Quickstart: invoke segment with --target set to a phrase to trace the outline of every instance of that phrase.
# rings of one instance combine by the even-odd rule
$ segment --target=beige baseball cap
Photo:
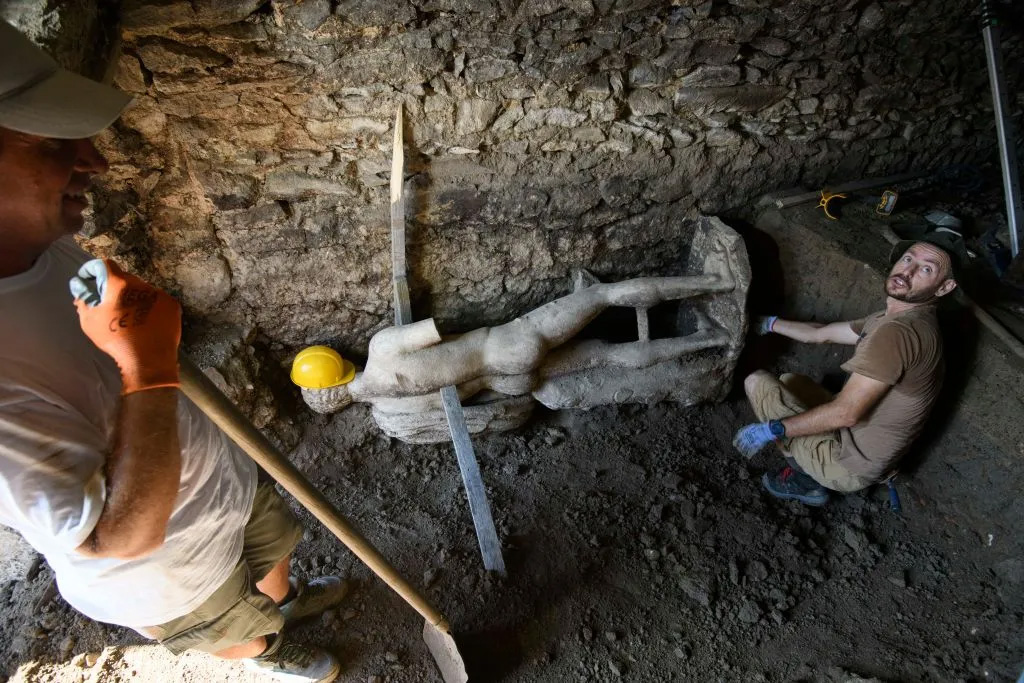
[[[71,139],[87,138],[95,135],[111,124],[131,101],[131,97],[113,88],[91,80],[59,67],[53,59],[9,23],[0,19],[0,127],[44,137]]]

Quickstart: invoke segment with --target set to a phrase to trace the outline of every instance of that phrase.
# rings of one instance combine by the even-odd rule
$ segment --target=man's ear
[[[940,297],[944,296],[956,289],[957,283],[955,279],[951,278],[947,278],[939,287],[936,291],[935,296]]]

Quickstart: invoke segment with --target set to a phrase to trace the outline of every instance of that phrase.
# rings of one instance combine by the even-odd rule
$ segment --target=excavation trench
[[[1012,680],[1024,652],[1019,636],[1023,589],[1021,555],[1019,366],[982,330],[950,358],[951,380],[931,438],[913,453],[914,464],[898,481],[903,514],[891,512],[884,487],[844,497],[823,510],[778,503],[760,490],[759,473],[775,463],[769,453],[743,463],[729,443],[732,432],[752,417],[735,390],[723,403],[686,408],[673,403],[551,412],[542,409],[521,429],[474,439],[510,572],[504,581],[483,571],[450,446],[406,444],[383,436],[359,404],[333,416],[303,416],[301,441],[291,457],[452,620],[475,680],[532,681],[593,680],[884,680]],[[236,667],[198,654],[175,660],[157,647],[128,647],[140,639],[129,631],[94,624],[72,612],[52,590],[50,571],[42,564],[6,585],[0,637],[14,680],[129,680],[134,672],[162,672],[177,679],[220,676],[248,681]],[[784,296],[782,312],[807,318],[854,317],[870,311],[877,300],[887,249],[876,242],[872,220],[851,218],[840,232],[812,211],[765,214],[743,231],[752,256],[754,308]],[[343,656],[351,680],[424,681],[435,677],[428,653],[415,637],[419,618],[300,510],[309,531],[295,558],[301,575],[338,571],[358,577],[361,585],[345,606],[299,628],[302,637],[329,646]],[[749,346],[740,366],[800,370],[829,384],[846,352],[842,349],[754,343]]]

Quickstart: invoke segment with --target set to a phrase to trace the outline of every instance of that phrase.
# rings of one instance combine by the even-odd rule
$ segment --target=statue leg
[[[647,367],[706,349],[728,345],[728,337],[721,329],[703,328],[687,336],[628,343],[610,344],[602,341],[592,340],[571,343],[554,351],[545,358],[539,373],[542,380],[596,368],[613,368],[636,369]]]

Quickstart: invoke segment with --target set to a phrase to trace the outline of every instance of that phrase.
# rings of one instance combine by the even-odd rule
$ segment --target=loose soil
[[[1020,555],[1020,539],[986,537],[929,507],[913,479],[900,485],[904,513],[891,512],[885,487],[839,498],[823,510],[773,500],[760,487],[761,472],[780,463],[778,453],[765,452],[747,464],[729,444],[732,433],[753,416],[736,396],[723,404],[685,409],[673,404],[540,414],[522,431],[475,439],[508,567],[505,580],[483,571],[453,452],[446,446],[412,446],[382,437],[363,406],[312,420],[292,459],[452,621],[475,681],[1013,681],[1024,658],[1021,636],[1024,565],[1018,558],[994,565],[993,556]],[[45,563],[36,562],[24,576],[3,587],[0,645],[11,681],[258,681],[240,666],[197,653],[175,658],[128,630],[96,624],[78,615],[59,598]],[[329,648],[344,660],[344,680],[404,683],[441,680],[420,638],[422,619],[301,510],[308,532],[295,557],[296,572],[304,577],[337,572],[358,582],[344,606],[295,628],[295,637]]]

